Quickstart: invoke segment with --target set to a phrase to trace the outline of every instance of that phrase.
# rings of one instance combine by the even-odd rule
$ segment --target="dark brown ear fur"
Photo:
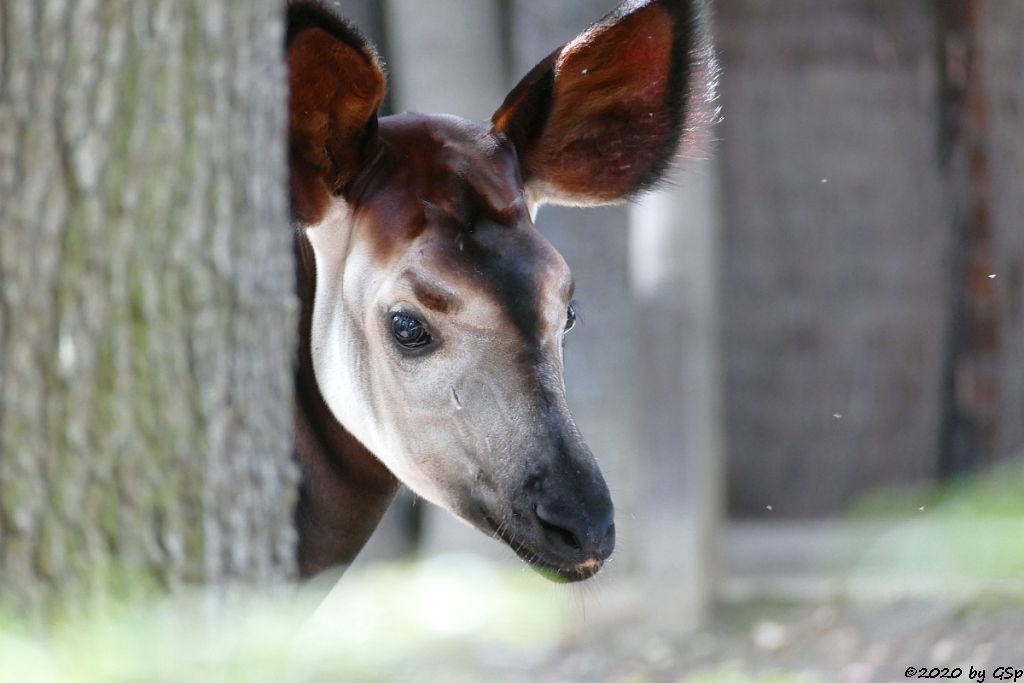
[[[332,194],[344,194],[363,165],[373,158],[377,143],[377,111],[384,97],[386,80],[380,61],[374,49],[356,29],[314,0],[291,0],[288,5],[287,54],[290,95],[289,122],[289,154],[293,218],[302,223],[316,223],[326,210]]]
[[[510,93],[492,119],[495,131],[506,136],[517,149],[526,185],[534,201],[581,205],[610,203],[625,200],[657,184],[681,150],[714,121],[717,112],[711,108],[718,69],[704,28],[702,0],[629,0],[537,65]]]

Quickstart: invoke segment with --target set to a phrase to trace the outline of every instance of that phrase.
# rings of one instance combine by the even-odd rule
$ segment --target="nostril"
[[[545,534],[556,539],[573,550],[578,551],[583,549],[577,537],[572,531],[545,520],[538,509],[537,515],[540,525]]]
[[[556,513],[542,504],[537,504],[534,510],[540,530],[551,548],[571,553],[575,557],[582,555],[589,557],[596,557],[602,560],[610,556],[615,546],[615,525],[610,513],[600,521],[593,521],[585,515],[556,508]]]

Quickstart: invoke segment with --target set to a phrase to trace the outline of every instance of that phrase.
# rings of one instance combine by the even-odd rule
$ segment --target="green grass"
[[[222,599],[196,594],[160,598],[66,616],[36,631],[12,619],[0,620],[0,683],[344,683],[357,682],[472,683],[500,681],[512,673],[521,681],[550,657],[558,657],[561,646],[579,637],[579,614],[572,607],[572,589],[552,584],[526,569],[499,567],[472,557],[452,555],[405,565],[376,565],[370,570],[349,572],[322,604],[322,591],[277,596],[235,594]],[[802,680],[783,675],[751,676],[729,667],[680,677],[678,683],[798,683]],[[643,673],[608,678],[609,683],[643,683],[664,679],[664,672],[652,678]]]
[[[351,573],[326,603],[318,607],[319,599],[235,595],[225,601],[192,594],[64,618],[39,633],[11,619],[0,621],[0,680],[4,683],[78,683],[143,682],[264,683],[362,681],[459,681],[461,664],[475,661],[480,651],[495,652],[508,659],[539,651],[560,639],[569,616],[551,584],[527,571],[500,569],[473,559],[444,557],[413,565],[374,568],[372,573]]]
[[[963,583],[980,586],[1024,588],[1024,458],[1005,463],[985,474],[937,486],[885,490],[866,498],[851,510],[848,519],[871,526],[877,531],[851,544],[838,554],[841,562],[851,564],[854,574],[870,576],[891,576],[923,582]]]
[[[849,518],[855,520],[873,520],[897,518],[916,515],[923,506],[926,512],[949,519],[1024,519],[1024,456],[1001,464],[989,472],[973,477],[963,477],[941,485],[883,489],[864,498],[850,509]]]

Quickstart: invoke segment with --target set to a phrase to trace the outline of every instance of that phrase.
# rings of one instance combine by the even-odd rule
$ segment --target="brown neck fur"
[[[295,372],[296,399],[295,412],[295,455],[303,475],[295,520],[299,534],[298,558],[301,575],[307,578],[333,566],[351,563],[370,537],[397,491],[398,482],[379,460],[338,423],[324,401],[314,377],[310,346],[310,338],[315,287],[315,261],[311,246],[303,233],[297,231],[295,239],[297,288],[301,302],[299,354]]]

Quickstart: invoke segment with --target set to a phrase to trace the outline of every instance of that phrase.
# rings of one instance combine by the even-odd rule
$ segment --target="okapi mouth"
[[[490,514],[481,505],[479,509],[482,517],[490,527],[490,533],[511,548],[518,557],[544,577],[556,583],[573,583],[586,580],[594,576],[603,566],[604,562],[601,558],[593,557],[573,565],[558,564],[545,558],[541,553],[533,549],[524,541],[516,537],[507,524],[498,524]]]

